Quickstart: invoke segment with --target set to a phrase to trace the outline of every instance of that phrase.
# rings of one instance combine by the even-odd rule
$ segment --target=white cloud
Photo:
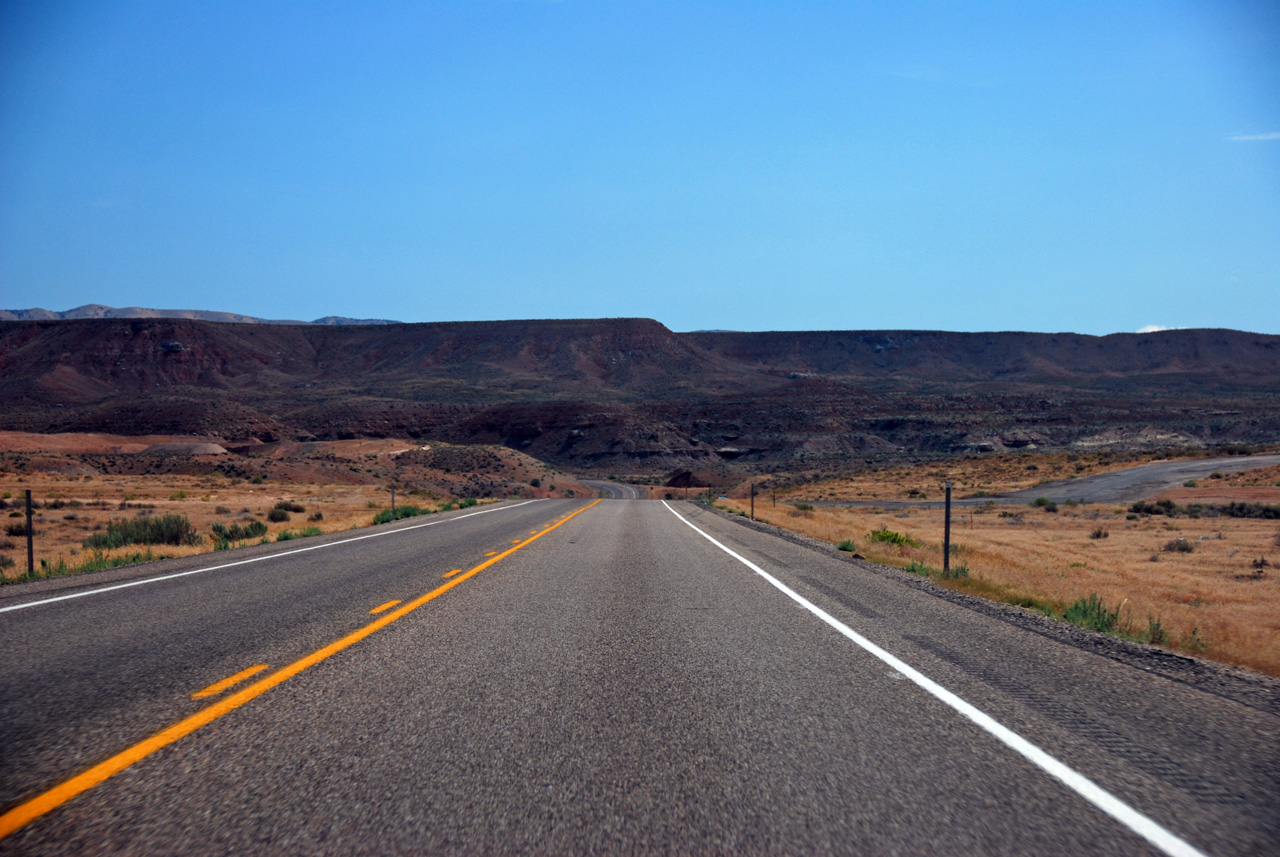
[[[1156,325],[1146,325],[1135,332],[1141,334],[1184,329],[1186,328]]]
[[[1265,141],[1280,140],[1280,132],[1270,132],[1258,134],[1239,134],[1230,136],[1228,140],[1239,142]]]

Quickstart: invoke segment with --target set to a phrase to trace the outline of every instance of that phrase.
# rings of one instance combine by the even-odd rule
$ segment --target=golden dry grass
[[[23,490],[30,489],[40,506],[34,514],[36,568],[42,559],[55,566],[59,560],[72,567],[83,563],[91,552],[82,547],[82,541],[105,528],[109,520],[133,517],[141,513],[185,515],[204,539],[196,546],[152,546],[153,557],[183,556],[212,551],[211,525],[260,521],[268,526],[267,538],[274,542],[285,529],[296,533],[309,526],[330,533],[370,525],[377,509],[390,507],[389,491],[375,485],[313,484],[272,481],[258,485],[233,478],[176,476],[116,476],[82,477],[77,475],[31,474],[6,480],[3,496],[11,507],[0,512],[6,525],[25,523],[22,507]],[[0,536],[0,554],[14,560],[13,566],[0,571],[0,578],[13,578],[26,572],[26,544],[23,536]],[[291,514],[288,522],[268,522],[266,513],[280,500],[297,501],[306,511]],[[435,509],[442,504],[400,492],[396,503]],[[146,546],[130,546],[105,553],[109,557],[146,552]],[[65,504],[56,509],[44,507],[48,500]],[[320,520],[309,520],[319,512]]]
[[[779,502],[816,501],[846,501],[942,499],[946,480],[952,480],[954,497],[1002,493],[1032,487],[1041,483],[1091,475],[1129,467],[1160,459],[1161,455],[1139,455],[1119,456],[1107,453],[1047,453],[1023,452],[962,458],[925,466],[906,465],[824,480],[779,490],[777,496]],[[730,493],[730,497],[745,497],[746,485],[739,485]],[[768,482],[770,477],[759,477],[756,482]]]
[[[967,565],[971,578],[943,584],[1010,603],[1037,603],[1059,615],[1069,604],[1096,592],[1110,608],[1120,607],[1122,629],[1142,638],[1151,619],[1158,619],[1168,636],[1167,646],[1280,676],[1280,568],[1268,567],[1259,577],[1251,564],[1262,556],[1280,566],[1280,522],[1229,518],[1148,517],[1128,521],[1125,507],[1116,506],[1061,507],[1057,515],[1029,506],[997,506],[988,508],[958,508],[953,514],[953,565]],[[943,510],[914,508],[895,509],[824,507],[804,512],[757,497],[756,518],[833,544],[852,539],[858,552],[873,562],[902,567],[913,561],[940,569],[942,561]],[[869,533],[880,528],[902,533],[921,543],[921,547],[900,547],[871,541]],[[1162,549],[1175,537],[1188,540],[1194,548],[1189,554]],[[747,503],[734,499],[720,505],[745,512]],[[1108,532],[1105,538],[1090,537],[1099,528]]]

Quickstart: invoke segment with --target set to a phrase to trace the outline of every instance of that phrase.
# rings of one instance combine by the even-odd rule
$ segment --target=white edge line
[[[481,514],[515,508],[538,501],[527,500],[513,505],[492,507],[446,519],[437,519],[432,521],[290,550],[223,564],[137,580],[76,593],[53,597],[0,608],[1,613],[77,598],[84,597],[136,586],[273,559],[373,538],[396,534],[431,526],[460,520]]]
[[[751,569],[790,598],[857,645],[901,673],[930,694],[955,710],[1092,804],[1165,853],[1177,857],[1206,857],[1204,853],[1128,805],[1090,780],[907,664],[862,636],[791,589],[755,564],[724,545],[686,519],[663,500],[663,504],[680,520],[720,549]]]

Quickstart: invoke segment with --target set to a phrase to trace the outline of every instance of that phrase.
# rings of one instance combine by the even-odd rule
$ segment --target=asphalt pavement
[[[0,763],[0,854],[354,854],[419,853],[1260,854],[1280,851],[1280,697],[1272,681],[1243,694],[1220,692],[1236,678],[1225,669],[1212,687],[1179,680],[1177,671],[1142,668],[906,585],[897,573],[823,554],[684,502],[546,500],[459,512],[322,538],[298,551],[296,542],[0,590],[0,721],[6,731]]]

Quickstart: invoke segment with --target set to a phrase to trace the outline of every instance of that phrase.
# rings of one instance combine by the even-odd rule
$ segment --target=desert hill
[[[279,325],[215,323],[192,319],[140,318],[0,322],[0,429],[47,432],[94,431],[121,434],[182,434],[225,439],[299,440],[394,436],[504,445],[577,470],[664,469],[679,465],[805,466],[905,453],[1057,446],[1183,445],[1280,441],[1280,337],[1224,330],[1190,330],[1094,337],[1070,334],[929,332],[675,333],[652,319],[625,319],[365,325]]]
[[[189,310],[157,309],[138,307],[117,308],[99,304],[88,304],[65,311],[51,311],[40,308],[12,310],[0,310],[0,321],[57,320],[155,318],[181,318],[223,323],[243,323],[289,325],[315,324],[320,325],[352,325],[395,324],[400,322],[382,319],[356,319],[339,316],[328,316],[311,321],[265,319],[241,314],[202,310]]]

